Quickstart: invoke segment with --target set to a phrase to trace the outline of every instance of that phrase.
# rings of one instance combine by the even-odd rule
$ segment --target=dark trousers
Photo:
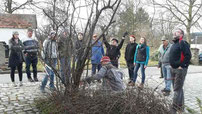
[[[98,72],[101,68],[101,64],[92,64],[92,75],[96,74],[96,69],[98,69]]]
[[[15,81],[15,71],[16,67],[17,67],[19,78],[20,81],[22,81],[22,63],[18,65],[19,66],[15,66],[11,67],[11,74],[10,75],[12,83],[13,82]]]
[[[185,79],[187,72],[187,68],[179,69],[175,69],[171,68],[171,76],[173,80],[173,88],[174,92],[173,103],[173,110],[172,114],[176,114],[176,112],[177,110],[184,111],[184,96],[183,87]]]
[[[127,62],[128,71],[130,80],[133,80],[134,74],[134,66],[133,62]]]
[[[160,69],[160,73],[162,74],[159,76],[163,78],[164,76],[163,75],[163,70],[161,65]]]
[[[37,78],[37,66],[38,60],[37,56],[28,56],[25,58],[26,66],[26,71],[28,79],[31,78],[30,65],[32,65],[33,70],[33,74],[34,78]]]

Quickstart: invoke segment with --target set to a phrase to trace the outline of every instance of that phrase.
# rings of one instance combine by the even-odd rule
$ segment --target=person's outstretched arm
[[[106,47],[106,48],[110,48],[110,45],[107,41],[105,35],[103,35],[103,41]]]
[[[122,48],[125,38],[126,37],[122,37],[122,39],[120,43],[117,48],[120,50]]]
[[[102,67],[97,74],[94,75],[90,77],[85,78],[84,81],[88,82],[89,84],[93,81],[95,80],[99,80],[105,76],[107,71],[107,68],[106,67]]]

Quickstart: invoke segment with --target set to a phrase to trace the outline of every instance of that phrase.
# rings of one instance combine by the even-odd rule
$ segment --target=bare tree
[[[70,58],[72,65],[71,69],[66,68],[69,66],[65,66],[65,76],[67,80],[65,81],[69,83],[64,84],[66,88],[65,87],[66,92],[65,93],[71,89],[71,88],[75,88],[74,89],[79,87],[80,80],[83,73],[85,67],[89,62],[91,54],[91,47],[95,44],[92,44],[92,37],[94,33],[100,26],[104,26],[103,30],[98,39],[102,38],[102,34],[108,30],[111,25],[115,22],[114,18],[121,2],[121,0],[107,0],[109,1],[103,0],[95,0],[91,1],[87,0],[76,0],[78,1],[72,0],[52,0],[48,2],[47,1],[48,7],[47,8],[36,6],[34,6],[40,9],[41,9],[50,22],[50,24],[54,30],[59,31],[61,30],[59,29],[67,29],[68,31],[67,45],[65,45],[65,57],[67,58],[71,57]],[[81,47],[78,55],[76,55],[75,42],[77,40],[77,36],[78,32],[82,32],[79,30],[82,30],[84,39],[83,43],[83,47]],[[80,10],[86,10],[86,14],[88,14],[87,18],[83,18],[81,13]],[[61,77],[57,70],[52,67],[52,68],[57,76],[57,77],[61,79]],[[102,21],[104,14],[106,18],[104,25],[100,25],[100,24],[103,20]],[[85,28],[80,28],[82,27],[80,22],[85,23]],[[73,78],[68,78],[68,77],[72,77]]]
[[[11,14],[17,10],[23,9],[27,8],[25,7],[29,5],[34,1],[32,0],[28,0],[24,2],[20,2],[16,0],[2,0],[0,3],[4,5],[2,6],[1,7],[1,8],[4,12],[9,13]]]
[[[157,0],[152,0],[153,4],[159,6],[161,7],[159,8],[163,8],[170,12],[180,23],[182,25],[186,27],[187,36],[187,40],[190,44],[191,40],[190,36],[191,28],[198,23],[199,19],[201,19],[202,15],[201,13],[202,7],[202,1],[200,0],[166,0],[159,2],[155,1]]]

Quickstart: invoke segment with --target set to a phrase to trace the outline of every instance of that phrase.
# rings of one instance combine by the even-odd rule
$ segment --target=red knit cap
[[[108,56],[104,56],[102,57],[100,62],[110,62],[111,61],[109,57]]]
[[[135,38],[135,36],[133,35],[131,35],[129,36]]]

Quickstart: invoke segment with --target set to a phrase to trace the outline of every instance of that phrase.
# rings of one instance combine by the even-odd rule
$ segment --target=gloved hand
[[[123,35],[123,37],[127,36],[128,34],[127,30]]]
[[[102,34],[103,39],[105,42],[106,39],[106,35],[104,34]]]

